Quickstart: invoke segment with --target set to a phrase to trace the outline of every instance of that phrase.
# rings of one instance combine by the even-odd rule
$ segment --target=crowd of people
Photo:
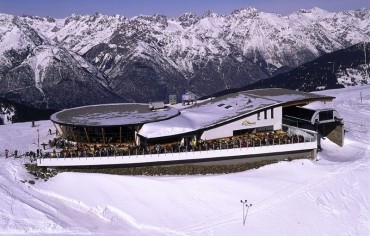
[[[36,150],[26,151],[18,151],[17,149],[13,150],[6,149],[4,150],[4,154],[6,159],[10,157],[18,158],[25,157],[29,157],[31,162],[31,163],[37,159],[37,158],[42,157],[49,155],[49,152],[43,152],[43,150],[46,150],[46,146],[53,147],[53,146],[58,147],[59,142],[60,142],[59,138],[55,137],[53,140],[49,140],[49,144],[45,144],[45,143],[40,144],[43,148],[44,149],[38,148]],[[48,135],[52,135],[55,134],[58,137],[58,133],[56,129],[54,133],[53,133],[51,129],[48,130]],[[31,127],[36,127],[39,126],[35,124],[35,120],[31,122]],[[56,153],[55,149],[53,152]]]
[[[25,157],[29,157],[31,162],[31,163],[37,159],[39,157],[44,157],[47,153],[46,151],[44,154],[42,149],[36,149],[35,151],[31,151],[21,152],[17,150],[13,150],[11,151],[7,149],[5,149],[4,153],[6,159],[11,157],[18,158]]]
[[[133,143],[100,145],[94,144],[83,144],[70,142],[63,139],[54,139],[49,141],[50,148],[54,148],[52,152],[45,152],[42,156],[47,158],[52,157],[64,158],[69,157],[88,157],[111,156],[121,156],[142,155],[168,153],[173,153],[199,151],[204,151],[226,149],[241,148],[256,147],[272,145],[276,145],[305,142],[303,135],[291,135],[284,133],[279,134],[272,132],[265,132],[263,133],[251,134],[220,139],[208,140],[198,140],[194,139],[186,143],[182,142],[178,142],[167,144],[157,144],[151,145],[145,144],[137,145]],[[57,152],[56,152],[55,148],[62,150]]]
[[[16,157],[27,156],[30,158],[31,162],[40,157],[48,158],[55,157],[59,158],[74,157],[88,157],[111,156],[121,156],[142,155],[168,153],[190,152],[197,151],[203,151],[227,149],[255,147],[305,142],[303,135],[290,135],[284,132],[277,133],[273,131],[270,132],[265,132],[242,135],[225,138],[209,140],[199,140],[193,139],[186,142],[178,142],[166,144],[157,144],[151,145],[145,144],[137,145],[133,143],[100,145],[96,144],[84,144],[68,141],[60,137],[56,137],[50,140],[48,144],[41,144],[43,149],[39,148],[35,151],[26,152],[20,155],[17,150],[10,152],[7,148],[5,151],[5,158],[12,156]],[[53,132],[49,129],[48,134],[52,136]]]
[[[12,156],[16,157],[27,156],[30,158],[31,162],[40,157],[49,158],[54,157],[58,158],[75,157],[88,157],[111,156],[121,156],[142,155],[168,153],[190,152],[197,151],[203,151],[227,149],[255,147],[305,142],[303,135],[291,135],[285,132],[280,132],[270,131],[236,136],[225,138],[209,140],[195,139],[176,142],[165,144],[159,144],[159,143],[150,145],[145,143],[138,145],[134,143],[114,144],[101,145],[95,144],[77,143],[66,140],[58,136],[49,140],[48,144],[42,143],[43,149],[39,148],[34,151],[25,152],[20,155],[16,149],[11,152],[7,149],[5,151],[5,158]],[[50,128],[47,134],[52,135],[53,133]]]

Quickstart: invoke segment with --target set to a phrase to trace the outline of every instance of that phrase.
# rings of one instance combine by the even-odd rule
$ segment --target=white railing
[[[211,145],[202,146],[192,149],[185,148],[177,150],[173,148],[169,149],[153,149],[149,151],[142,149],[129,150],[124,153],[117,152],[115,149],[108,150],[101,150],[89,155],[83,151],[81,152],[77,151],[66,154],[52,153],[37,158],[37,165],[42,166],[74,166],[97,165],[139,164],[152,163],[156,162],[160,163],[182,161],[187,161],[195,159],[203,159],[206,161],[213,158],[224,157],[235,157],[242,156],[247,158],[249,156],[265,154],[290,152],[295,151],[317,149],[317,144],[316,133],[298,129],[287,126],[283,128],[291,135],[288,139],[258,140],[253,140],[245,144],[239,138],[239,142],[227,143],[219,143]]]

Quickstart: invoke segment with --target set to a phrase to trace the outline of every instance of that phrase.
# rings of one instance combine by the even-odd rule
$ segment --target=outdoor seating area
[[[243,148],[249,148],[299,143],[315,141],[313,136],[305,137],[300,134],[291,134],[281,130],[276,131],[255,133],[210,140],[194,140],[187,145],[180,142],[162,144],[142,145],[138,146],[133,143],[111,144],[104,145],[94,144],[68,142],[62,139],[49,142],[50,147],[61,149],[60,151],[44,152],[42,158],[62,158],[85,157],[99,157],[122,156],[153,155],[157,154],[170,153],[193,152],[212,151],[217,150]]]

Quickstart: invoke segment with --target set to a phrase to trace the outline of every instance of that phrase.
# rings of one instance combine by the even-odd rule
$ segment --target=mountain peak
[[[138,20],[138,21],[148,25],[157,24],[161,25],[161,27],[166,27],[168,24],[168,20],[167,16],[159,14],[156,14],[152,15],[140,15],[136,17],[130,18],[133,20]]]
[[[253,7],[247,7],[249,8],[244,8],[235,10],[231,13],[231,17],[232,16],[239,18],[237,17],[247,18],[251,19],[254,18],[260,14],[260,11]]]
[[[176,19],[175,20],[182,23],[179,23],[184,27],[189,27],[189,26],[194,24],[199,21],[199,17],[196,15],[192,13],[185,13],[183,14]]]
[[[370,9],[366,8],[359,8],[361,9],[352,10],[348,12],[351,13],[356,17],[363,18],[367,16],[368,16],[370,20]]]
[[[301,9],[295,12],[297,14],[309,14],[309,13],[317,15],[318,14],[327,13],[329,12],[325,10],[318,7],[313,7],[315,8],[307,9]]]
[[[231,14],[233,15],[244,14],[253,14],[261,12],[259,11],[254,7],[248,7],[246,8],[237,9],[233,11],[232,12]]]
[[[212,10],[208,10],[203,14],[202,18],[208,18],[219,17],[220,15],[211,11]]]
[[[313,13],[326,13],[329,12],[323,9],[318,7],[315,7],[309,10]]]

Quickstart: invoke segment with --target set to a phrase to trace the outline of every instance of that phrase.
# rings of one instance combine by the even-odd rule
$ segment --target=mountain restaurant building
[[[314,102],[331,102],[335,97],[276,88],[246,91],[213,98],[188,105],[169,105],[155,110],[147,104],[109,104],[79,107],[61,111],[52,115],[51,119],[63,139],[74,144],[70,148],[55,156],[51,155],[38,160],[38,165],[42,166],[115,165],[131,166],[154,165],[196,164],[215,165],[229,163],[238,163],[269,159],[280,159],[304,157],[316,158],[316,150],[321,147],[319,141],[322,136],[333,137],[336,143],[343,146],[343,123],[337,112],[332,109],[314,111],[303,107],[308,104]]]

